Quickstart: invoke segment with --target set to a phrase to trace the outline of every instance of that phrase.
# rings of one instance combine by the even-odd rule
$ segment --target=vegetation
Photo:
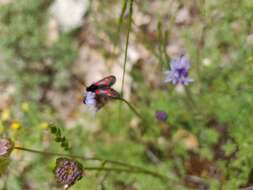
[[[56,166],[56,159],[75,163],[69,159],[78,160],[78,173],[82,173],[79,164],[83,165],[83,178],[65,188],[76,189],[162,190],[167,189],[198,189],[231,190],[242,189],[253,186],[253,87],[253,0],[222,0],[170,1],[158,0],[154,1],[124,0],[91,1],[89,10],[86,14],[82,26],[70,31],[62,31],[59,26],[55,28],[50,25],[55,22],[49,12],[52,0],[11,0],[7,3],[0,2],[0,138],[9,139],[16,145],[4,156],[6,149],[1,149],[7,144],[0,144],[0,188],[9,190],[28,189],[61,189],[53,173]],[[100,79],[112,74],[117,76],[115,87],[123,96],[119,101],[111,100],[93,116],[83,102],[85,87]],[[164,83],[166,76],[163,72],[172,70],[170,62],[185,53],[191,65],[187,73],[192,80],[188,85],[180,84]]]

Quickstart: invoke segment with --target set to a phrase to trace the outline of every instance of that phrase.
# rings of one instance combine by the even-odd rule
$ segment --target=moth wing
[[[94,83],[94,85],[98,86],[99,87],[112,86],[116,81],[116,77],[112,75],[108,76]]]
[[[106,88],[108,89],[99,89],[94,92],[99,96],[104,96],[110,98],[120,98],[120,94],[115,90],[111,88]]]

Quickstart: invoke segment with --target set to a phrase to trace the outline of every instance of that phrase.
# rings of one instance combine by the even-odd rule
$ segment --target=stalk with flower
[[[65,189],[68,189],[78,181],[84,176],[84,170],[103,171],[125,172],[127,173],[146,174],[160,179],[165,182],[170,179],[165,175],[163,175],[156,172],[148,170],[148,169],[137,166],[123,162],[114,160],[109,160],[96,157],[85,157],[76,155],[51,152],[36,150],[28,148],[18,146],[14,146],[14,142],[9,139],[0,139],[0,165],[6,165],[6,169],[9,162],[3,162],[6,157],[8,160],[11,153],[14,149],[42,155],[47,157],[52,156],[57,156],[56,163],[54,170],[54,174],[56,179],[56,182]],[[76,159],[86,161],[100,161],[104,165],[103,167],[95,166],[84,166]],[[110,164],[111,167],[104,166]],[[2,171],[1,169],[0,175]]]

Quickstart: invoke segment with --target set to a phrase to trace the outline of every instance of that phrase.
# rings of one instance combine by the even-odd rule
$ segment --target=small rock
[[[180,129],[174,134],[173,139],[173,141],[177,142],[181,142],[185,147],[188,150],[193,150],[193,151],[198,149],[199,145],[199,144],[198,140],[196,136],[190,132],[184,129]]]
[[[178,84],[177,86],[176,84],[175,91],[179,94],[184,94],[185,93],[185,89],[183,85],[182,84]]]
[[[136,9],[138,8],[134,9],[133,18],[134,18],[134,22],[137,26],[141,26],[149,24],[151,22],[151,18],[150,16],[143,13],[139,10]]]
[[[209,58],[205,58],[202,60],[202,64],[206,66],[209,66],[211,64],[211,60]]]
[[[90,4],[89,0],[55,0],[51,6],[50,8],[50,12],[54,19],[55,18],[56,19],[60,26],[63,31],[66,32],[70,31],[79,27],[83,24],[84,19],[83,17],[88,10],[89,8],[89,4]]]
[[[82,81],[83,79],[86,83],[88,85],[95,82],[110,74],[107,69],[105,60],[103,58],[102,54],[99,53],[99,52],[89,48],[89,47],[88,47],[84,45],[80,47],[79,53],[79,57],[75,63],[72,72],[76,75],[82,77]]]
[[[185,7],[180,10],[179,11],[176,17],[175,23],[181,25],[187,24],[186,25],[190,24],[192,19],[191,20],[190,10],[187,8]]]
[[[0,6],[3,5],[5,5],[11,2],[11,0],[0,0]]]

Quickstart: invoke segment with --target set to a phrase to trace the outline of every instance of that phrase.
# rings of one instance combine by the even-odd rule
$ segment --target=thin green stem
[[[127,104],[128,106],[136,115],[137,116],[142,120],[145,121],[144,117],[131,105],[128,101],[123,98],[119,98],[116,100],[119,100]]]
[[[143,134],[145,130],[146,131],[147,128],[153,132],[155,133],[155,130],[152,128],[147,126],[150,126],[148,125],[148,121],[137,111],[135,107],[126,100],[123,98],[118,98],[115,100],[118,100],[123,101],[126,105],[127,103],[127,105],[131,110],[132,111],[133,111],[136,116],[140,118],[143,123],[145,127],[144,131],[142,132]],[[141,138],[140,137],[139,141],[142,142]]]
[[[92,170],[113,171],[119,172],[136,173],[141,173],[150,175],[154,177],[156,177],[164,181],[168,181],[168,177],[157,173],[155,172],[150,171],[145,169],[139,170],[133,170],[124,168],[120,168],[106,167],[84,167],[85,170]]]
[[[159,61],[162,65],[163,67],[167,62],[167,60],[164,60],[163,57],[163,46],[162,48],[163,44],[163,35],[162,26],[162,22],[160,21],[159,20],[157,28],[158,32],[158,38],[159,42],[158,47],[158,55]]]
[[[77,159],[81,159],[87,161],[91,160],[96,161],[107,162],[113,164],[121,165],[122,166],[135,168],[135,166],[125,163],[119,161],[109,160],[104,159],[96,157],[86,157],[75,155],[59,153],[45,151],[41,151],[27,148],[21,147],[14,147],[14,149],[25,151],[33,153],[41,154],[45,156],[64,156],[73,158]]]
[[[160,20],[157,27],[158,32],[158,36],[159,44],[158,48],[159,52],[158,55],[159,53],[159,59],[162,64],[162,66],[166,66],[167,62],[168,64],[169,57],[166,51],[167,41],[168,43],[169,32],[168,30],[164,30],[163,27],[162,23]]]
[[[202,25],[201,31],[199,35],[199,39],[197,43],[196,58],[196,70],[198,78],[199,81],[197,82],[201,83],[202,79],[201,70],[201,51],[204,49],[205,45],[205,41],[209,25],[210,25],[209,22],[213,18],[209,17],[208,18],[205,2],[206,4],[205,0],[199,0],[197,1],[200,12],[200,17]],[[200,88],[200,93],[202,92],[202,88]]]
[[[123,4],[121,12],[119,19],[118,28],[118,35],[120,35],[121,27],[123,22],[124,14],[125,14],[128,2],[128,0],[123,0]]]
[[[77,159],[80,159],[86,161],[92,160],[93,161],[101,161],[101,162],[113,164],[126,167],[133,169],[134,169],[142,170],[144,168],[130,164],[118,161],[105,159],[100,158],[96,157],[86,157],[75,155],[66,154],[51,152],[45,151],[41,151],[27,148],[21,147],[14,147],[14,149],[21,150],[21,151],[25,151],[38,154],[41,154],[45,156],[56,156],[69,157]]]
[[[194,114],[195,118],[201,119],[205,114],[201,108],[200,105],[197,104],[195,99],[194,98],[194,97],[191,90],[186,86],[185,85],[186,98],[185,96],[186,105],[187,103],[189,107],[189,111],[190,111]]]
[[[26,151],[32,153],[40,154],[46,156],[63,156],[70,157],[72,158],[86,160],[84,161],[93,160],[100,161],[105,163],[109,163],[121,166],[127,167],[129,168],[121,168],[103,167],[87,167],[84,169],[89,170],[95,170],[114,171],[119,171],[131,173],[142,173],[154,176],[155,177],[157,177],[161,179],[167,180],[167,177],[155,172],[136,166],[122,162],[118,161],[110,160],[103,159],[95,157],[91,157],[89,158],[81,156],[73,155],[58,153],[51,152],[45,151],[41,151],[27,148],[21,147],[15,147],[13,148],[17,150]]]
[[[14,149],[28,152],[39,154],[41,154],[45,156],[69,156],[68,154],[57,153],[45,151],[41,151],[27,148],[23,147],[14,147]],[[71,156],[72,157],[79,158],[79,156]]]
[[[133,6],[133,1],[135,0],[130,0],[130,8],[128,20],[128,26],[127,35],[125,49],[124,57],[123,72],[122,80],[121,89],[121,94],[123,98],[123,93],[125,78],[126,69],[127,59],[128,51],[129,39],[131,28],[132,22]]]
[[[204,25],[201,30],[200,37],[197,45],[196,60],[196,67],[197,75],[200,83],[201,81],[201,50],[203,50],[205,43],[206,28],[207,28],[205,24]]]
[[[186,95],[188,100],[190,101],[191,105],[193,108],[196,107],[196,103],[194,99],[193,98],[192,92],[190,90],[186,85],[185,89]]]

